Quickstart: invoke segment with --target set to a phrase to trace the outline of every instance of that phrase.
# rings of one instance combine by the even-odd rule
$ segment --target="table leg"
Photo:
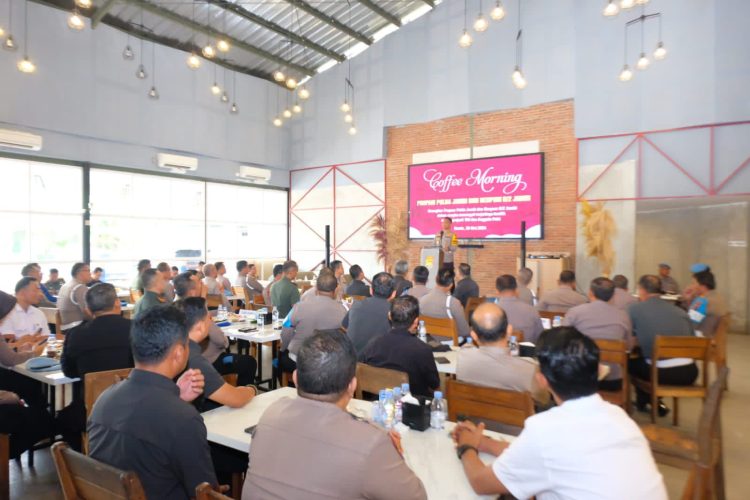
[[[271,345],[272,351],[272,360],[276,359],[278,354],[278,341],[272,341]],[[273,369],[272,371],[271,378],[271,390],[275,390],[277,387],[277,381],[276,377],[273,373]]]
[[[263,357],[263,343],[258,342],[257,345],[257,372],[256,379],[257,385],[260,385],[262,378],[263,373],[262,369]]]

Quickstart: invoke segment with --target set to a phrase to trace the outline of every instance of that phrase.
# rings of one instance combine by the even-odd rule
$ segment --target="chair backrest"
[[[242,285],[238,286],[234,285],[236,286],[232,286],[232,291],[233,295],[235,295],[241,297],[245,296],[245,287],[241,286]]]
[[[487,301],[485,295],[480,297],[468,297],[465,308],[465,316],[468,323],[471,319],[471,315],[476,308],[483,303]]]
[[[98,398],[106,389],[128,377],[132,368],[114,370],[87,373],[84,378],[84,401],[86,409],[86,416],[89,417],[95,403]]]
[[[376,367],[362,363],[358,363],[356,371],[357,385],[355,396],[358,399],[363,399],[363,392],[377,395],[381,389],[395,387],[399,387],[404,383],[409,383],[408,373],[396,370]]]
[[[720,407],[723,391],[728,375],[729,368],[724,367],[719,370],[718,376],[708,389],[706,399],[704,403],[699,422],[697,436],[699,455],[699,465],[709,468],[713,466],[718,459],[717,453],[721,453],[721,430]],[[713,446],[718,440],[719,446]]]
[[[361,301],[366,299],[367,298],[366,296],[358,295],[351,295],[345,294],[344,297],[346,299],[350,298],[354,301]]]
[[[311,283],[297,283],[298,286],[300,290],[300,294],[303,294],[313,286]]]
[[[60,310],[59,312],[59,309],[55,311],[55,335],[57,340],[65,339],[62,330],[62,320]]]
[[[141,291],[136,289],[130,289],[130,303],[131,303],[135,304],[142,296],[143,295]]]
[[[629,387],[628,364],[629,356],[627,343],[622,340],[594,339],[600,351],[600,362],[619,365],[622,376],[622,388],[618,391],[598,391],[601,397],[607,401],[622,407],[627,411],[629,408]]]
[[[680,336],[665,336],[657,335],[654,342],[653,349],[653,359],[659,360],[663,359],[680,358],[687,358],[703,362],[702,377],[702,386],[707,388],[708,374],[707,364],[709,355],[710,339],[702,337]],[[652,383],[658,386],[658,371],[656,363],[652,363]]]
[[[565,317],[566,313],[562,311],[538,311],[540,318],[545,318],[551,320],[549,321],[553,321],[557,316],[561,317]]]
[[[454,320],[450,318],[437,318],[419,315],[419,320],[424,321],[427,333],[433,336],[447,337],[452,338],[454,346],[458,346],[458,332],[456,324]]]
[[[253,296],[252,301],[253,303],[259,305],[265,305],[265,301],[263,295],[258,293],[257,293]]]
[[[222,377],[225,382],[231,386],[236,387],[237,385],[238,378],[238,374],[236,373],[230,373],[222,376]]]
[[[725,314],[720,320],[717,328],[711,340],[711,357],[718,367],[726,366],[727,358],[727,339],[731,318],[731,314]]]
[[[477,418],[489,420],[516,427],[523,427],[526,419],[534,413],[534,407],[533,400],[529,392],[519,392],[479,386],[449,379],[446,384],[446,398],[450,403],[448,407],[448,420],[457,421],[458,416],[469,418]]]
[[[206,304],[208,308],[218,308],[219,306],[224,304],[224,298],[222,295],[218,295],[214,294],[215,295],[207,295],[206,300]]]
[[[195,500],[231,500],[231,497],[228,497],[219,492],[215,491],[213,487],[209,483],[205,482],[196,487],[196,491]]]
[[[67,443],[59,442],[52,445],[52,453],[64,496],[68,500],[89,500],[110,499],[145,500],[146,496],[140,481],[135,473],[123,471],[103,463],[70,449]]]

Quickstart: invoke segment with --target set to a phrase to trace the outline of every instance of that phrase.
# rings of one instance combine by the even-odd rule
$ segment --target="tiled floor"
[[[729,364],[731,371],[729,383],[730,389],[725,395],[722,410],[722,416],[724,432],[724,449],[727,495],[728,500],[741,499],[750,497],[750,474],[746,473],[750,462],[750,437],[747,414],[750,409],[750,336],[740,335],[730,335]],[[21,467],[14,460],[10,466],[11,490],[11,499],[57,500],[63,498],[57,480],[55,469],[48,449],[35,452],[35,468],[31,471],[26,464],[25,455]],[[680,428],[688,430],[695,430],[700,410],[700,400],[683,400],[680,405]],[[666,482],[671,498],[680,498],[687,475],[684,471],[665,466],[660,466]],[[644,414],[636,414],[635,418],[641,424],[649,421],[648,416]],[[671,417],[665,417],[660,423],[664,425],[671,425]],[[264,362],[264,373],[266,367],[270,367],[270,357],[265,357]]]

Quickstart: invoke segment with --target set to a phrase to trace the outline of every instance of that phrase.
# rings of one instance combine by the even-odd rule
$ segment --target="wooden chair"
[[[464,309],[467,322],[470,322],[471,318],[471,315],[478,306],[487,301],[485,296],[480,297],[469,297],[467,301],[466,305]]]
[[[235,295],[241,297],[245,296],[245,287],[240,285],[241,286],[232,286],[232,291],[234,296]]]
[[[561,311],[538,311],[540,318],[544,318],[549,319],[551,323],[552,322],[556,316],[565,317],[566,313]]]
[[[450,318],[437,318],[419,315],[419,320],[423,320],[428,334],[435,336],[439,336],[451,338],[454,346],[459,346],[458,336],[458,332],[456,324],[454,320]]]
[[[66,442],[57,442],[52,447],[52,453],[65,500],[87,500],[112,499],[145,500],[146,496],[140,481],[135,473],[123,471],[71,450]]]
[[[448,420],[456,422],[459,415],[468,418],[476,418],[489,420],[503,424],[522,428],[527,418],[534,414],[534,404],[530,392],[518,392],[479,386],[453,380],[447,380],[446,385],[446,398],[450,403],[448,407]]]
[[[728,376],[728,368],[723,367],[715,381],[710,386],[700,417],[697,434],[693,435],[676,429],[663,427],[653,424],[643,425],[641,429],[648,440],[656,461],[671,466],[690,470],[691,474],[683,498],[725,500],[725,486],[723,462],[723,445],[720,412],[721,400],[724,385]]]
[[[237,386],[238,374],[234,373],[230,373],[222,376],[223,380],[228,384],[234,387],[236,387]]]
[[[718,377],[720,371],[727,366],[727,349],[728,333],[731,321],[731,314],[727,314],[720,319],[717,329],[714,334],[710,339],[710,344],[709,359],[714,363],[717,377]],[[728,390],[728,381],[726,379],[724,389]]]
[[[103,392],[111,386],[123,380],[128,377],[132,369],[129,368],[115,370],[87,373],[84,378],[84,403],[86,410],[86,415],[87,421],[90,416],[91,412],[96,401]],[[82,441],[84,453],[88,453],[88,446],[87,433],[83,431]]]
[[[303,294],[313,286],[311,283],[300,283],[298,285],[300,289],[300,295],[302,295]]]
[[[141,291],[136,289],[130,289],[130,303],[135,304],[142,296],[143,295]]]
[[[10,498],[9,491],[9,465],[10,459],[9,438],[9,434],[0,434],[0,500],[7,500]]]
[[[362,301],[366,299],[367,298],[366,296],[358,295],[352,295],[344,294],[343,297],[344,299],[348,299],[350,298],[354,301]]]
[[[55,338],[58,340],[64,340],[64,335],[62,331],[62,323],[61,314],[59,310],[55,310]]]
[[[399,387],[404,383],[409,383],[408,374],[398,370],[375,367],[362,363],[358,363],[356,371],[357,385],[355,396],[356,399],[363,399],[363,392],[377,395],[381,389],[395,387]]]
[[[221,493],[217,491],[208,483],[204,482],[196,487],[196,493],[195,500],[231,500],[231,497],[226,496]],[[236,494],[235,498],[239,498]]]
[[[252,303],[263,306],[266,306],[265,301],[262,295],[263,294],[255,294],[252,299]]]
[[[206,300],[206,304],[209,309],[214,308],[218,308],[219,306],[224,304],[224,297],[221,295],[207,295]]]
[[[633,377],[632,381],[638,388],[651,394],[651,421],[655,424],[659,397],[673,397],[673,424],[678,426],[678,417],[679,413],[678,398],[685,397],[699,397],[705,399],[708,382],[708,371],[709,339],[699,337],[677,336],[665,336],[657,335],[654,342],[652,360],[657,360],[675,358],[688,358],[698,361],[702,361],[702,377],[699,385],[685,386],[671,386],[659,384],[657,363],[653,362],[651,366],[651,379],[646,381]]]
[[[626,342],[621,340],[594,339],[600,350],[600,362],[619,365],[622,376],[622,388],[618,391],[611,391],[599,390],[598,393],[604,400],[621,407],[629,414],[631,410],[630,399],[630,391],[628,371],[628,363],[629,355]]]

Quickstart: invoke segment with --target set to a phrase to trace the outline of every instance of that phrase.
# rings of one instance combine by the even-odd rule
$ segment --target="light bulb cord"
[[[28,0],[25,0],[24,7],[24,58],[28,60]]]
[[[522,2],[523,1],[519,0],[518,7],[518,30],[516,38],[516,66],[520,69],[522,65],[522,52],[523,42],[522,35],[521,14]]]

